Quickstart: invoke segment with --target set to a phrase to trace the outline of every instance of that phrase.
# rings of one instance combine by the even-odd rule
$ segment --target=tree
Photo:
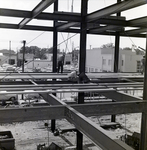
[[[131,50],[133,49],[129,47],[125,47],[125,48],[122,49],[124,50]]]
[[[100,47],[102,48],[114,48],[114,47],[113,43],[107,43],[109,44],[105,44]]]
[[[36,46],[29,46],[31,47],[26,46],[25,49],[25,53],[28,54],[26,53],[33,54],[34,54],[34,57],[37,58],[43,59],[47,59],[46,54],[45,56],[46,51],[47,50],[43,48],[43,49],[40,48]],[[20,53],[23,53],[23,46],[20,50]]]

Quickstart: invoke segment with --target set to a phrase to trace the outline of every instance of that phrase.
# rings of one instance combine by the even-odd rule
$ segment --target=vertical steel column
[[[25,56],[25,47],[26,41],[24,39],[23,44],[23,57],[22,68],[22,72],[24,72],[24,68]]]
[[[143,112],[142,114],[141,127],[141,135],[140,146],[140,150],[147,150],[147,112]],[[144,74],[144,81],[143,96],[143,100],[147,100],[147,63],[146,65],[147,61],[147,32],[146,35],[146,47],[145,62],[145,67],[144,71],[145,69]]]
[[[119,57],[119,45],[120,37],[119,32],[116,32],[115,41],[115,47],[114,60],[114,72],[117,73],[118,71]]]
[[[58,33],[56,29],[56,22],[58,21],[54,21],[53,25],[54,23],[53,27],[54,25],[53,38],[53,65],[52,70],[53,72],[57,72],[57,46],[58,42],[57,44],[58,37]],[[55,119],[51,120],[51,131],[54,132],[56,127],[55,128],[56,124]],[[58,11],[58,0],[56,0],[54,3],[54,12],[57,11]],[[53,94],[56,95],[56,93]]]
[[[79,73],[83,73],[81,72],[85,73],[85,69],[86,57],[86,46],[87,30],[87,24],[85,20],[85,15],[86,17],[87,13],[88,0],[82,0],[81,3],[81,26],[80,41],[80,51],[79,66]],[[77,150],[82,150],[83,148],[83,134],[79,131],[77,131]],[[84,93],[78,93],[78,104],[84,103]]]
[[[25,58],[25,47],[26,41],[24,40],[22,41],[23,45],[23,54],[22,67],[22,72],[24,72],[24,68]],[[22,95],[22,99],[24,99],[24,95],[22,93],[21,97]]]
[[[53,24],[54,29],[53,34],[53,72],[57,72],[57,46],[58,42],[57,44],[58,37],[58,33],[56,29],[56,22],[58,21],[54,21]],[[56,0],[54,3],[54,12],[57,11],[58,11],[58,0]]]
[[[114,60],[114,72],[117,73],[118,72],[119,58],[119,45],[120,37],[119,32],[116,32],[115,41],[115,47]],[[115,122],[116,118],[115,114],[114,116],[113,114],[111,117],[111,122]],[[120,11],[118,14],[117,12],[117,16],[120,16],[121,15]],[[121,2],[121,0],[117,0],[117,3]]]

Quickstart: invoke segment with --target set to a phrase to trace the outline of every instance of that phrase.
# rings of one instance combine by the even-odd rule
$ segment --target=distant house
[[[23,62],[23,53],[18,53],[17,56],[17,66],[21,66]],[[32,61],[34,58],[34,54],[27,53],[26,55],[25,53],[24,60],[25,58],[25,63],[29,61]]]
[[[113,72],[114,68],[114,48],[96,48],[92,49],[88,49],[87,51],[86,60],[86,72]],[[118,65],[119,72],[140,72],[140,62],[142,58],[142,56],[141,54],[137,55],[136,52],[129,50],[120,50],[119,53],[119,67]]]
[[[67,65],[71,65],[72,63],[72,54],[67,54],[65,55],[64,64]]]
[[[17,58],[16,54],[8,55],[9,56],[1,54],[0,57],[0,65],[5,64],[11,64],[9,65],[17,64]]]
[[[72,63],[72,54],[67,54],[65,55],[64,64],[67,65],[71,65]],[[49,53],[44,54],[46,55],[48,61],[53,61],[53,54]],[[62,53],[58,54],[57,55],[57,61],[59,57],[63,55]]]

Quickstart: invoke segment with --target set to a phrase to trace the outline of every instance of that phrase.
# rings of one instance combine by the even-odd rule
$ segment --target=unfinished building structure
[[[147,96],[146,92],[147,82],[147,69],[145,69],[144,78],[143,75],[136,76],[121,74],[117,74],[118,71],[119,45],[120,36],[124,36],[146,38],[147,27],[147,17],[138,18],[131,20],[126,20],[125,17],[121,17],[121,12],[136,7],[147,4],[147,0],[125,0],[123,1],[119,0],[114,4],[108,7],[96,11],[89,14],[87,12],[88,0],[81,0],[81,13],[67,12],[62,12],[58,11],[58,0],[43,0],[31,11],[8,9],[0,8],[0,16],[18,17],[23,19],[19,24],[12,24],[0,23],[0,28],[13,29],[33,30],[44,31],[49,31],[53,32],[53,68],[52,73],[11,73],[0,73],[0,85],[1,94],[11,94],[40,93],[42,97],[51,105],[46,107],[8,109],[0,108],[0,123],[43,120],[51,120],[52,124],[52,131],[54,131],[56,127],[55,119],[59,119],[64,118],[73,124],[74,124],[77,130],[77,150],[83,150],[83,134],[90,138],[94,143],[103,149],[108,150],[119,150],[132,149],[126,145],[123,145],[117,141],[113,140],[110,136],[106,135],[101,128],[88,119],[87,116],[113,115],[112,117],[112,121],[116,121],[114,115],[126,113],[136,113],[141,112],[142,114],[140,150],[147,150],[147,106]],[[96,73],[98,74],[86,74],[91,80],[92,84],[78,83],[72,84],[66,80],[67,78],[67,74],[56,74],[57,63],[57,58],[58,32],[63,32],[76,33],[80,34],[80,47],[79,70],[80,73],[85,72],[86,50],[86,38],[87,34],[111,35],[115,36],[114,73],[106,74]],[[88,104],[84,103],[84,92],[96,92],[100,93],[106,97],[112,99],[112,102],[106,102],[94,104]],[[55,93],[68,92],[72,92],[70,91],[78,92],[78,99],[77,104],[71,105],[64,103],[57,98]],[[143,86],[143,99],[124,93],[119,92],[118,88],[133,87],[139,88]],[[49,27],[47,26],[39,26],[27,25],[32,19],[47,20],[53,20],[53,26]],[[48,13],[42,12],[51,5],[54,5],[54,13]],[[136,27],[137,29],[124,31],[125,27]],[[52,79],[52,81],[39,81],[35,79]],[[3,81],[3,79],[15,79],[15,81]],[[25,89],[35,90],[30,92],[24,91]],[[56,81],[56,79],[61,79],[61,81]],[[117,16],[109,16],[113,14]]]

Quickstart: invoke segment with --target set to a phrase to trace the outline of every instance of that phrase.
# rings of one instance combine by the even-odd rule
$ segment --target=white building
[[[114,48],[96,48],[92,49],[88,49],[87,51],[86,58],[86,72],[113,72],[114,68]],[[142,58],[142,55],[136,55],[136,52],[129,50],[120,50],[119,53],[119,72],[140,72],[140,62]]]
[[[31,61],[28,61],[25,65],[27,69],[33,69],[37,68],[35,69],[42,68],[40,69],[47,68],[51,68],[52,66],[52,62],[45,59],[43,60],[37,59],[35,59]]]
[[[72,63],[72,54],[66,54],[64,60],[64,64],[67,65],[71,65]],[[44,54],[46,55],[48,61],[53,61],[53,54],[49,53]],[[58,58],[62,56],[64,54],[59,53],[61,54],[57,54],[57,61],[58,59]]]

